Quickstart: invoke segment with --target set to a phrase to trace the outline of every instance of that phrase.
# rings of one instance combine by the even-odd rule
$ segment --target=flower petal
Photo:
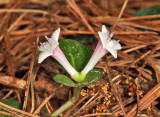
[[[48,47],[49,49],[51,45],[47,42],[42,42],[44,43],[39,43],[41,44],[39,48],[40,51],[44,52],[48,50]]]
[[[109,32],[105,26],[104,24],[102,27],[102,33],[105,33],[106,36],[109,36]]]
[[[51,38],[52,40],[57,41],[58,41],[60,30],[60,28],[57,29],[57,30],[52,33]]]
[[[106,47],[106,49],[115,57],[113,58],[117,58],[117,50],[112,48],[113,47]]]
[[[112,40],[110,41],[109,42],[105,47],[116,59],[117,57],[117,50],[120,50],[121,48],[121,46],[119,42],[120,41]]]
[[[106,45],[113,48],[114,49],[120,50],[121,48],[121,44],[120,46],[119,40],[117,41],[113,39],[114,40],[108,41],[110,42]]]
[[[39,54],[38,63],[41,63],[43,60],[52,55],[52,53],[42,52]]]
[[[122,47],[121,46],[118,39],[118,41],[117,41],[113,39],[112,41],[114,42],[114,48],[118,50],[121,50]]]
[[[105,34],[99,31],[98,34],[102,43],[103,47],[104,49],[107,44],[108,43],[107,38]]]

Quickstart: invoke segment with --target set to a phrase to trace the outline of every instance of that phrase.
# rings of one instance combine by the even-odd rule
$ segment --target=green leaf
[[[93,69],[89,71],[86,76],[85,79],[81,82],[77,84],[72,81],[71,79],[64,75],[60,74],[57,75],[53,77],[54,81],[60,84],[62,84],[66,86],[73,87],[85,87],[96,82],[101,79],[103,74],[102,71],[102,70]]]
[[[146,7],[134,13],[133,16],[140,16],[153,15],[160,14],[160,5],[152,5],[154,6]],[[152,20],[153,20],[153,19],[152,18]]]
[[[78,83],[78,87],[84,87],[94,83],[101,79],[103,74],[102,71],[102,70],[93,69],[91,70],[87,73],[87,74],[85,78],[82,82]]]
[[[68,60],[73,67],[79,72],[85,67],[91,57],[91,56],[93,52],[93,50],[87,46],[84,45],[74,40],[68,39],[64,39],[66,40],[62,40],[59,42],[60,46],[61,49]]]
[[[11,99],[2,99],[4,100],[0,100],[0,102],[1,102],[10,106],[18,109],[22,109],[22,104],[15,100]],[[0,117],[10,117],[5,115],[4,115],[0,114]],[[7,112],[7,111],[0,108],[0,111],[4,111]]]
[[[57,74],[57,75],[53,77],[53,80],[58,83],[61,84],[62,84],[66,86],[72,87],[76,87],[76,85],[70,78],[66,76],[61,74]]]
[[[83,44],[87,44],[93,41],[97,40],[94,35],[90,35],[82,34],[77,34],[77,36],[76,34],[74,38],[76,38],[74,40],[78,41],[78,42]]]

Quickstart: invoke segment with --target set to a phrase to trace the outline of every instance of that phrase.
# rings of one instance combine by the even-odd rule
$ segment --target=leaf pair
[[[64,75],[60,74],[57,75],[53,77],[54,81],[60,84],[62,84],[66,86],[73,87],[85,87],[96,82],[101,79],[102,75],[102,70],[100,70],[92,69],[92,70],[88,72],[88,73],[83,81],[79,83],[75,83],[68,77]]]

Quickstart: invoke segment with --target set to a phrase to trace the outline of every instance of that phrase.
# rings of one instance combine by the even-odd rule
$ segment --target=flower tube
[[[91,58],[86,66],[82,71],[83,74],[87,74],[90,70],[94,68],[94,67],[97,63],[105,54],[109,52],[116,58],[117,58],[117,50],[120,50],[121,49],[121,45],[120,44],[118,39],[118,41],[114,40],[111,40],[111,39],[113,35],[113,31],[110,35],[109,32],[106,28],[104,24],[102,27],[102,32],[99,31],[98,34],[100,38],[100,40],[99,40],[95,50]]]
[[[41,51],[41,52],[38,59],[38,63],[40,63],[45,59],[50,56],[51,56],[57,60],[66,70],[73,78],[77,73],[77,72],[71,65],[66,58],[59,46],[58,40],[60,31],[60,28],[59,28],[54,32],[52,33],[51,38],[48,38],[46,35],[45,38],[46,38],[48,42],[41,43],[39,50]]]

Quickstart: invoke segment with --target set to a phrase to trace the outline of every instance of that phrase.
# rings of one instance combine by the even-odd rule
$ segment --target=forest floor
[[[58,73],[65,74],[67,73],[60,67],[53,63],[51,59],[47,59],[39,65],[37,61],[39,53],[39,43],[45,41],[44,35],[48,36],[59,27],[61,28],[60,36],[59,40],[68,39],[75,39],[84,44],[90,47],[94,50],[98,39],[99,39],[97,31],[101,31],[102,24],[106,26],[109,30],[114,32],[113,38],[119,40],[123,48],[118,53],[118,58],[116,59],[110,54],[102,58],[95,68],[103,70],[103,78],[99,81],[89,86],[82,89],[80,99],[74,105],[59,116],[71,116],[75,117],[84,116],[124,116],[128,117],[141,116],[145,117],[149,116],[156,117],[160,117],[160,35],[160,0],[129,0],[120,19],[116,22],[123,5],[126,0],[65,0],[0,0],[0,72],[0,100],[8,99],[12,99],[16,100],[22,104],[23,109],[16,109],[0,102],[0,108],[8,111],[6,112],[0,110],[0,114],[11,116],[40,116],[44,117],[48,116],[66,102],[72,93],[73,89],[57,84],[51,78]],[[144,10],[140,12],[142,8],[148,8]]]

